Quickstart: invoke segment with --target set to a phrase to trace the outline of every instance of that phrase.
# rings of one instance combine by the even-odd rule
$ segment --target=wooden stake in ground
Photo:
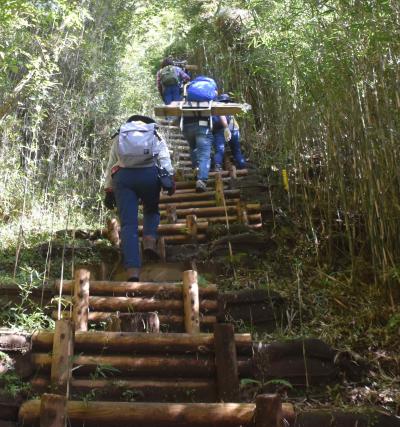
[[[235,402],[239,401],[239,380],[237,356],[233,325],[225,323],[214,324],[214,333],[215,355],[217,376],[218,394],[220,400],[226,402]]]
[[[80,269],[75,272],[74,294],[73,303],[73,319],[75,326],[75,331],[88,331],[88,322],[89,300],[89,288],[90,272],[84,269]]]
[[[51,387],[53,392],[64,395],[68,395],[69,387],[68,387],[71,377],[72,360],[74,352],[74,325],[72,321],[68,320],[58,320],[55,325],[55,329],[53,342],[53,346],[51,370]]]
[[[265,394],[256,396],[255,424],[255,427],[281,427],[283,422],[282,415],[282,405],[281,400],[279,395],[275,394]]]
[[[43,394],[41,398],[40,409],[40,427],[65,427],[66,423],[67,405],[67,400],[66,396],[64,396],[53,394]]]
[[[215,176],[215,195],[216,205],[219,206],[224,206],[224,198],[225,200],[224,193],[224,185],[221,174],[217,173]]]
[[[188,333],[196,334],[200,332],[199,307],[199,294],[197,278],[197,272],[193,270],[188,270],[183,273],[183,293],[184,315],[185,330]]]
[[[186,218],[186,224],[188,233],[191,239],[191,241],[195,242],[197,240],[198,228],[197,219],[196,215],[187,215]]]

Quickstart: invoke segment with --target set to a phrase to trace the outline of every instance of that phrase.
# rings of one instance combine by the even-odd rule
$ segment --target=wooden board
[[[159,105],[155,106],[154,111],[155,116],[168,116],[170,115],[190,117],[209,117],[210,113],[217,116],[222,115],[234,115],[251,110],[251,106],[247,104],[213,102],[210,111],[208,102],[186,102],[181,109],[181,102],[175,101],[168,105]]]

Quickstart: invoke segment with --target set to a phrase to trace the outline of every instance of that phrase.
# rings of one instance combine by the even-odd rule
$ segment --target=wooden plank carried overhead
[[[158,105],[154,107],[154,116],[168,116],[173,115],[177,116],[198,117],[208,117],[211,115],[234,115],[251,110],[251,105],[245,103],[241,104],[237,103],[232,103],[212,102],[211,110],[208,102],[186,102],[183,104],[179,101],[175,101],[168,105]]]

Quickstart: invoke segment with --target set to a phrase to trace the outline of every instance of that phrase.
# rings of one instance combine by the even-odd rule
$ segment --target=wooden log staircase
[[[27,401],[20,408],[19,419],[22,426],[130,426],[241,426],[274,427],[283,426],[285,418],[291,418],[293,410],[289,404],[282,404],[278,395],[259,395],[254,403],[240,403],[240,379],[252,377],[252,340],[250,335],[234,333],[233,325],[223,322],[217,287],[213,285],[199,286],[196,270],[182,271],[182,280],[178,282],[141,282],[101,281],[91,280],[88,270],[76,270],[74,279],[56,283],[57,292],[65,304],[63,310],[60,306],[52,313],[56,321],[55,331],[38,331],[32,337],[32,363],[37,371],[30,384],[40,398]],[[244,203],[236,183],[249,172],[237,169],[227,161],[225,171],[211,174],[206,193],[197,193],[190,165],[188,147],[178,129],[164,128],[178,172],[177,192],[173,197],[161,196],[160,252],[165,258],[165,245],[207,241],[210,225],[239,223],[250,229],[260,228],[262,223],[259,203]]]

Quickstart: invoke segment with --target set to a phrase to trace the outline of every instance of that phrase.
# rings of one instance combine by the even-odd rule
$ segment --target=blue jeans
[[[189,144],[192,164],[193,169],[198,166],[199,170],[197,178],[205,182],[208,178],[210,166],[211,148],[213,141],[212,133],[208,125],[202,126],[201,127],[197,121],[193,123],[188,123],[183,125],[183,133]]]
[[[143,202],[143,211],[144,215],[143,224],[143,236],[148,236],[157,237],[157,230],[160,220],[159,208],[160,186],[157,169],[154,165],[153,167],[137,168],[122,168],[113,175],[113,189],[116,199],[121,225],[121,246],[123,257],[123,263],[125,268],[139,268],[141,264],[139,248],[138,221],[138,208],[140,200]]]
[[[179,85],[173,85],[169,86],[164,86],[163,91],[162,97],[164,101],[165,105],[169,105],[172,101],[179,101],[183,98],[181,98],[180,87]]]
[[[243,169],[246,167],[246,163],[240,147],[240,133],[237,129],[230,132],[232,136],[229,143],[232,154],[234,158],[235,164],[238,169]],[[213,132],[214,140],[213,139],[214,154],[214,158],[215,166],[219,166],[222,167],[224,154],[225,150],[225,146],[224,129],[221,129]]]

